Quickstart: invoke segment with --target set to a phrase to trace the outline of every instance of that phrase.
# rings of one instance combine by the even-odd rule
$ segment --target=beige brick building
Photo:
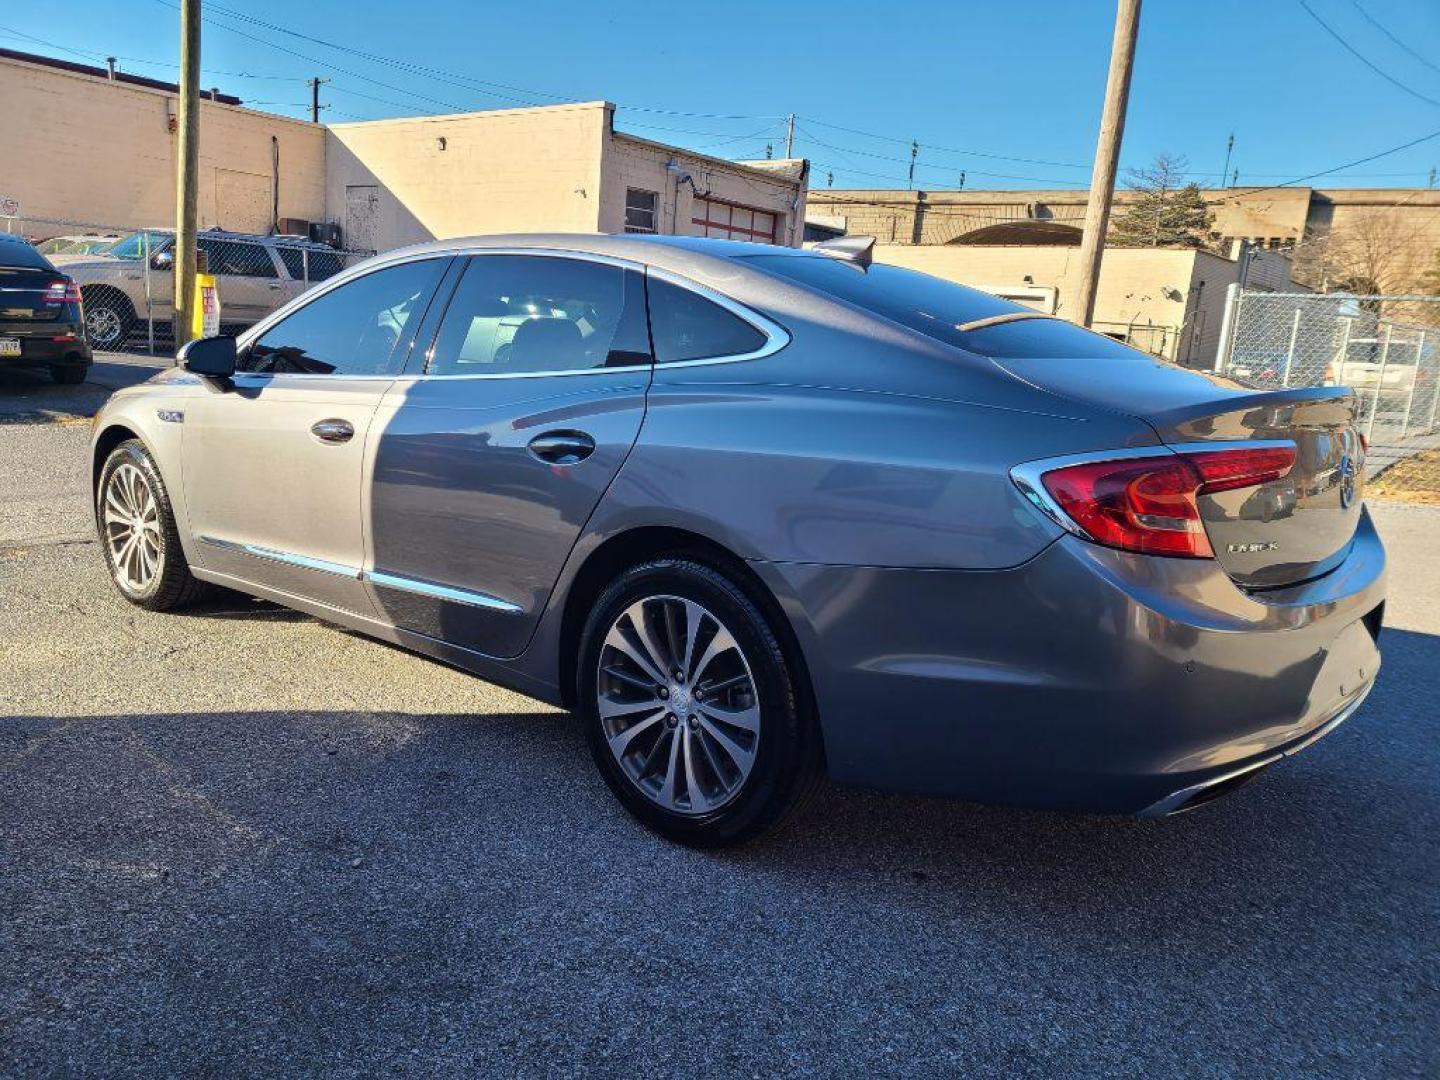
[[[1258,190],[1239,188],[1203,192],[1215,215],[1215,230],[1224,240],[1245,239],[1269,250],[1294,251],[1297,279],[1318,288],[1357,285],[1382,292],[1406,292],[1415,289],[1421,273],[1433,266],[1440,247],[1440,189],[1333,189],[1281,188]],[[834,229],[877,236],[882,243],[917,245],[1025,243],[1027,235],[1044,244],[1078,243],[1088,195],[1087,191],[925,191],[820,189],[809,192],[809,220]],[[1132,196],[1122,190],[1116,197],[1121,206]]]
[[[283,221],[339,223],[347,247],[378,251],[421,240],[487,232],[562,231],[636,231],[718,236],[798,245],[804,222],[807,170],[805,161],[729,162],[613,131],[613,105],[601,102],[340,124],[312,124],[253,109],[216,92],[201,102],[200,225],[264,233]],[[20,210],[0,227],[34,236],[104,227],[163,226],[173,221],[177,99],[174,85],[0,49],[0,197],[18,202]]]

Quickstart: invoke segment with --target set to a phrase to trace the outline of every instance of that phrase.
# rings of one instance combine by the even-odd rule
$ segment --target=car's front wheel
[[[107,568],[119,592],[130,602],[149,610],[162,611],[183,607],[197,600],[207,587],[191,574],[180,542],[173,510],[158,470],[147,448],[137,439],[120,443],[107,458],[96,489],[96,518]]]
[[[818,743],[793,671],[768,619],[744,586],[717,569],[685,558],[659,559],[627,570],[607,588],[593,609],[582,638],[578,691],[592,753],[609,786],[632,814],[663,835],[697,847],[741,843],[776,825],[798,802],[818,773]]]

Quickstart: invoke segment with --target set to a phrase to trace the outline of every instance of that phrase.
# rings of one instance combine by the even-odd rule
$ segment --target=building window
[[[625,232],[630,233],[639,233],[652,234],[657,232],[657,204],[658,196],[656,192],[632,188],[628,188],[626,198],[626,213]]]
[[[776,239],[777,214],[713,199],[698,198],[694,201],[692,222],[698,229],[697,235],[763,243],[774,243]]]

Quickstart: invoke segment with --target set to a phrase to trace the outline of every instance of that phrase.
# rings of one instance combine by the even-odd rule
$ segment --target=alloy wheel
[[[120,343],[124,335],[124,328],[120,315],[109,307],[100,306],[86,311],[85,317],[87,336],[93,345],[104,348]]]
[[[761,730],[761,710],[751,667],[734,635],[710,610],[683,597],[664,595],[644,598],[627,606],[612,624],[603,642],[597,672],[597,707],[605,740],[625,775],[650,800],[666,810],[687,815],[707,814],[725,805],[741,791],[754,766]]]
[[[116,580],[129,592],[142,593],[148,589],[160,568],[162,554],[159,509],[153,490],[143,473],[134,464],[124,463],[114,469],[106,484],[101,512],[104,536]]]

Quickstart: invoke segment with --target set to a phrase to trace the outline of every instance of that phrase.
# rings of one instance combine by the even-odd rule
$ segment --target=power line
[[[1352,4],[1366,20],[1393,43],[1422,64],[1434,71],[1440,72],[1440,67],[1413,49],[1376,19],[1356,0],[1351,0]]]
[[[1085,165],[1006,155],[991,152],[942,146],[925,141],[924,148],[928,151],[936,151],[962,155],[1053,167],[1079,169],[1089,169],[1090,165]],[[806,122],[834,130],[909,146],[913,139],[890,136],[834,124],[806,116]]]
[[[1334,29],[1311,8],[1307,0],[1298,0],[1301,7],[1332,37],[1344,48],[1369,68],[1388,82],[1415,98],[1436,107],[1440,107],[1440,100],[1425,95],[1392,76],[1357,50],[1346,38]]]

